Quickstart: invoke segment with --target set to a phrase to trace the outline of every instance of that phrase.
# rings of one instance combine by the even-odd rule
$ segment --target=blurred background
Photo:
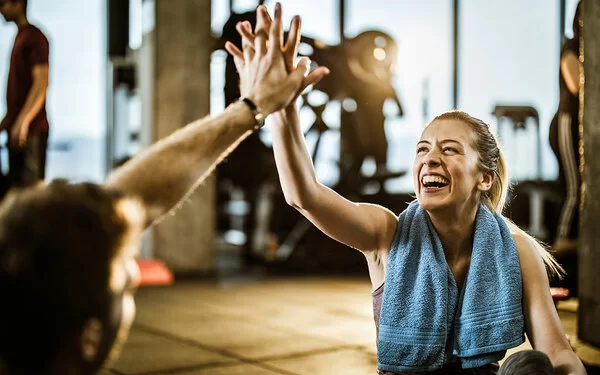
[[[542,191],[551,190],[558,173],[557,162],[547,142],[549,125],[559,103],[558,76],[560,47],[565,37],[572,37],[571,21],[577,4],[576,0],[511,0],[486,2],[475,0],[435,0],[386,2],[382,0],[284,0],[284,17],[287,24],[294,14],[302,15],[304,40],[299,52],[311,57],[315,63],[328,65],[335,73],[302,100],[302,121],[321,181],[350,197],[382,203],[400,213],[413,189],[410,173],[415,143],[423,127],[436,115],[454,108],[462,109],[490,124],[503,145],[512,181],[523,184],[528,196],[514,218],[551,244],[557,213],[551,194],[530,193],[529,182],[543,183]],[[205,0],[192,2],[201,16],[192,14],[176,38],[195,32],[195,42],[182,42],[180,46],[173,40],[157,40],[157,24],[172,22],[163,13],[175,17],[180,4],[161,5],[154,0],[118,0],[61,1],[31,0],[28,16],[50,39],[50,83],[47,107],[51,126],[46,177],[101,182],[108,172],[160,137],[206,113],[217,114],[234,98],[237,79],[226,66],[227,54],[222,48],[224,41],[237,35],[226,21],[252,17],[257,0]],[[232,265],[302,255],[294,250],[322,239],[292,210],[285,206],[281,196],[270,149],[269,126],[246,142],[218,169],[214,195],[205,199],[214,200],[215,217],[205,223],[215,231],[204,236],[218,248],[240,249],[241,259],[226,257]],[[155,118],[164,118],[160,104],[173,86],[198,96],[195,112],[188,103],[164,130]],[[0,55],[6,63],[0,64],[0,78],[8,75],[8,60],[16,28],[4,22],[0,27]],[[143,252],[146,257],[156,256],[156,242],[148,240]],[[182,74],[198,83],[194,92],[181,85]],[[0,160],[4,174],[8,168],[6,150],[2,148]],[[198,49],[195,58],[181,50],[188,47]],[[0,81],[0,95],[5,96],[6,78]],[[172,72],[172,84],[159,80]],[[5,100],[0,100],[0,114],[5,111]],[[0,144],[7,143],[4,132],[0,137]],[[173,46],[170,54],[162,44]],[[185,72],[176,64],[186,64]],[[214,256],[205,259],[213,265]]]
[[[332,74],[299,98],[302,124],[319,180],[350,199],[382,204],[399,214],[413,198],[411,170],[417,140],[424,126],[435,116],[456,107],[489,123],[502,145],[514,185],[506,215],[544,242],[553,243],[561,201],[558,184],[558,164],[548,141],[549,125],[559,105],[559,54],[565,39],[573,36],[572,23],[577,0],[282,0],[285,26],[296,13],[303,19],[300,53],[332,69]],[[367,268],[362,255],[325,237],[285,202],[280,189],[271,149],[269,120],[263,130],[244,141],[176,214],[145,233],[140,263],[148,273],[138,297],[139,312],[134,331],[120,362],[108,372],[115,374],[194,374],[247,373],[266,374],[369,373],[376,364]],[[225,41],[236,39],[235,21],[254,18],[258,0],[29,0],[28,19],[43,31],[50,41],[50,81],[47,104],[50,132],[46,178],[102,182],[108,173],[151,144],[197,118],[218,113],[239,96],[235,74],[223,46]],[[16,26],[2,22],[0,32],[0,114],[5,112],[6,79]],[[569,257],[562,260],[570,276],[558,285],[577,297],[577,259]],[[564,300],[561,317],[570,335],[575,335],[577,299]],[[0,168],[7,174],[6,134],[0,133]],[[600,363],[598,351],[587,356]],[[171,283],[166,289],[150,285]],[[263,1],[272,10],[274,0]]]
[[[547,139],[548,126],[558,104],[558,58],[563,34],[572,35],[571,22],[577,1],[573,0],[557,1],[531,0],[525,3],[517,0],[491,2],[461,0],[459,12],[460,32],[456,42],[453,31],[453,0],[398,1],[390,3],[380,0],[347,0],[344,36],[351,39],[365,30],[378,29],[390,35],[398,44],[398,54],[392,83],[402,101],[405,116],[388,118],[385,125],[389,143],[389,163],[392,168],[410,168],[414,141],[425,123],[434,115],[455,107],[462,108],[492,124],[496,122],[491,114],[495,104],[507,102],[531,105],[539,112],[542,139]],[[51,81],[48,108],[52,129],[48,168],[49,178],[61,177],[101,181],[107,172],[106,144],[110,69],[107,51],[108,13],[106,0],[62,1],[31,0],[29,15],[33,23],[40,25],[51,41]],[[302,15],[304,35],[331,45],[340,44],[339,0],[284,0],[285,16],[288,22],[294,14]],[[128,25],[127,48],[132,51],[140,51],[144,35],[153,32],[154,0],[129,0],[127,25],[118,25],[120,29]],[[215,38],[219,38],[231,11],[242,13],[255,9],[257,0],[212,0],[211,29]],[[223,97],[225,52],[220,50],[213,53],[211,68],[211,113],[217,113],[225,106]],[[143,126],[139,87],[133,87],[126,99],[129,127],[133,134]],[[0,27],[0,55],[6,63],[0,64],[0,77],[8,75],[8,59],[16,31],[14,25],[2,23]],[[324,154],[317,164],[323,182],[335,183],[337,172],[328,166],[339,156],[333,152],[338,141],[332,134],[322,141],[330,145],[331,155]],[[544,141],[542,178],[556,179],[557,167],[549,147]],[[509,166],[514,176],[529,176],[528,164],[514,161]],[[412,190],[410,178],[406,177],[394,182],[392,191],[408,192]],[[458,46],[458,80],[453,73],[455,41]],[[118,151],[124,156],[137,151],[133,141],[130,148]],[[533,159],[536,150],[524,150],[521,157]],[[0,96],[4,99],[6,78],[0,81]],[[5,99],[0,100],[0,113],[5,111]]]

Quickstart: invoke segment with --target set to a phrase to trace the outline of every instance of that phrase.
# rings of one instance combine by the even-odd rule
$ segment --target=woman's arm
[[[364,252],[370,252],[380,250],[388,250],[392,242],[397,223],[397,216],[387,209],[377,205],[351,202],[334,191],[318,182],[310,155],[307,149],[299,123],[298,109],[294,105],[274,114],[273,129],[273,148],[280,181],[286,200],[289,204],[299,210],[302,214],[327,235],[340,242]]]
[[[305,144],[304,137],[299,124],[298,111],[294,100],[289,106],[273,115],[273,148],[281,185],[287,202],[298,210],[323,232],[338,241],[362,251],[367,258],[372,283],[375,288],[382,283],[384,278],[385,254],[392,242],[397,223],[397,217],[390,211],[382,207],[370,204],[353,203],[317,181],[312,161]],[[256,51],[264,50],[267,40],[265,30],[271,28],[271,20],[265,8],[260,6],[257,10],[257,25],[254,33],[249,23],[241,23],[237,28],[242,36],[243,46],[253,46]],[[284,45],[274,41],[281,48],[284,55],[286,68],[292,70],[297,53],[297,47],[300,41],[300,31],[301,23],[299,17],[293,17],[288,39]],[[325,67],[319,67],[306,76],[306,83],[312,84],[329,72]],[[229,44],[226,48],[238,62],[238,70],[244,69],[241,63],[243,55],[240,50]],[[273,34],[268,35],[269,46],[274,44]]]
[[[519,257],[523,286],[523,310],[527,335],[534,349],[542,351],[548,355],[555,369],[558,374],[587,374],[582,363],[573,351],[563,329],[551,296],[548,278],[544,264],[539,253],[531,242],[532,240],[516,232],[514,238]]]

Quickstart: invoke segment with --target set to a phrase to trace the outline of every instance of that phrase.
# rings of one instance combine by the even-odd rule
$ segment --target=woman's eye
[[[450,147],[446,147],[442,150],[445,152],[451,152],[455,153],[458,152],[456,148]]]
[[[417,154],[419,154],[423,152],[427,152],[427,148],[425,147],[419,147],[417,150]]]

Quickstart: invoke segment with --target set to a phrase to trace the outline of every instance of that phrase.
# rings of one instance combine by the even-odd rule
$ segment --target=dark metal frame
[[[566,9],[566,0],[558,0],[560,9],[559,14],[560,19],[559,20],[559,44],[561,49],[564,41],[565,35],[566,21],[565,23]]]
[[[460,0],[453,0],[453,108],[458,108],[458,90],[459,68],[459,63],[458,59],[459,53],[459,20]]]

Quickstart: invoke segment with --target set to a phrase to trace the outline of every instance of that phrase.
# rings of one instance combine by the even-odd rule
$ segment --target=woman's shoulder
[[[520,231],[511,229],[511,234],[518,252],[524,251],[528,251],[528,249],[533,249],[534,247],[531,237],[524,233]]]
[[[539,257],[539,252],[537,248],[539,245],[534,238],[527,234],[521,231],[511,230],[511,232],[519,257],[524,256],[532,257],[531,256]]]
[[[545,249],[532,237],[524,232],[515,231],[511,231],[519,259],[521,272],[532,272],[534,269],[536,274],[540,270],[547,270],[551,272],[559,272],[556,268],[551,259],[545,260],[544,255],[549,256]]]

